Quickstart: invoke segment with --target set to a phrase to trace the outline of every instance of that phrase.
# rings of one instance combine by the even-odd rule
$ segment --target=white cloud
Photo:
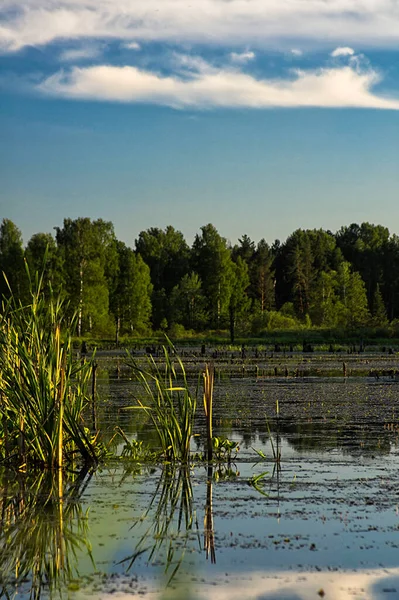
[[[242,53],[238,53],[234,52],[230,53],[230,57],[232,61],[237,63],[242,64],[254,59],[256,55],[255,54],[255,53],[251,51],[247,51]]]
[[[128,42],[122,45],[124,46],[124,47],[131,50],[137,50],[137,51],[141,49],[141,47],[139,43],[135,42]]]
[[[356,53],[355,52],[352,48],[348,47],[338,47],[333,51],[331,52],[330,56],[333,57],[352,56]]]
[[[298,57],[303,55],[303,51],[299,49],[293,48],[295,49],[291,49],[290,51],[293,56],[298,56]]]
[[[69,71],[61,71],[49,77],[36,87],[44,94],[79,99],[92,99],[123,102],[143,102],[171,106],[177,108],[202,108],[225,107],[237,108],[306,107],[352,107],[390,109],[399,110],[399,100],[381,97],[373,93],[372,88],[379,80],[378,74],[371,69],[361,72],[348,66],[307,71],[297,71],[291,79],[258,79],[235,69],[217,69],[200,61],[188,79],[177,75],[162,76],[154,72],[142,70],[132,66],[119,67],[106,65],[83,68],[75,67]]]
[[[60,60],[67,62],[71,62],[96,58],[101,54],[101,49],[97,46],[83,46],[81,47],[64,49],[60,54]]]
[[[358,45],[398,46],[399,38],[399,3],[395,0],[193,0],[57,0],[2,0],[0,12],[0,46],[4,50],[15,51],[27,45],[42,45],[58,39],[74,40],[92,38],[102,39],[111,38],[123,41],[142,40],[172,41],[176,43],[202,43],[232,45],[251,43],[252,47],[278,47],[288,50],[292,47],[292,40],[303,41],[308,47],[315,44],[325,47],[332,44],[343,45],[347,39]]]

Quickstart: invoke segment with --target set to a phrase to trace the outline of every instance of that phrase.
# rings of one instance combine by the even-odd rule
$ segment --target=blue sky
[[[25,244],[36,231],[52,232],[67,217],[89,216],[113,221],[117,237],[132,246],[140,230],[172,224],[183,232],[190,244],[201,226],[211,221],[233,244],[246,232],[252,239],[283,240],[298,227],[337,230],[340,226],[365,221],[387,225],[392,233],[399,233],[397,198],[399,187],[399,5],[391,0],[130,0],[3,0],[0,12],[0,216],[12,219],[23,233]]]

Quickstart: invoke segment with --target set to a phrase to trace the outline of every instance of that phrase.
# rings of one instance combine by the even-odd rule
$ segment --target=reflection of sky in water
[[[201,587],[204,597],[217,600],[240,598],[266,599],[271,598],[308,598],[310,586],[314,596],[321,587],[336,600],[357,597],[345,595],[347,590],[374,587],[374,592],[359,597],[380,599],[383,589],[398,589],[386,597],[399,599],[399,583],[377,584],[381,572],[367,575],[369,569],[395,569],[399,564],[398,554],[399,504],[396,434],[384,428],[385,421],[391,422],[398,402],[396,389],[391,386],[387,395],[384,386],[336,383],[295,385],[285,381],[263,386],[260,394],[255,381],[238,389],[228,385],[215,391],[215,434],[229,436],[242,444],[232,469],[238,472],[235,478],[213,482],[213,509],[216,555],[216,566],[206,561],[203,546],[203,524],[206,501],[206,469],[198,464],[192,471],[194,527],[186,539],[183,533],[177,534],[178,506],[165,540],[148,565],[149,551],[140,555],[129,570],[128,577],[139,576],[147,580],[147,590],[163,573],[167,549],[173,547],[177,558],[187,546],[184,561],[178,573],[178,579],[204,579],[219,585]],[[124,475],[122,466],[99,469],[93,476],[82,499],[84,509],[89,508],[89,535],[95,567],[85,552],[79,553],[77,559],[81,575],[99,572],[124,576],[128,563],[122,561],[133,554],[141,537],[146,531],[150,533],[141,548],[151,548],[157,540],[152,527],[158,500],[149,509],[161,472],[160,468],[137,475]],[[281,474],[267,477],[260,484],[265,496],[248,484],[250,478],[265,471],[273,472],[272,450],[264,415],[269,413],[274,445],[281,451]],[[120,418],[131,434],[144,439],[148,426],[131,414],[120,411]],[[133,403],[125,382],[117,381],[117,385],[119,408]],[[276,396],[280,401],[280,425],[274,419]],[[118,415],[114,407],[108,407],[102,418]],[[260,460],[253,448],[262,449],[268,460]],[[241,588],[246,573],[252,580]],[[250,434],[243,444],[246,422]],[[201,434],[203,425],[200,419],[196,429]],[[325,419],[320,418],[324,410],[329,410]],[[339,569],[338,577],[328,571]],[[353,568],[357,574],[343,574]],[[385,576],[399,577],[396,571]],[[281,595],[285,585],[287,595]]]

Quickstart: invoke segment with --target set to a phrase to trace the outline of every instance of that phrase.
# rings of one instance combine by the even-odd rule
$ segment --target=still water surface
[[[23,598],[51,595],[44,575],[58,568],[63,596],[72,598],[144,595],[151,597],[175,597],[216,598],[288,598],[399,598],[399,512],[398,439],[399,383],[357,377],[320,379],[261,378],[219,382],[215,390],[215,434],[227,436],[241,445],[231,465],[215,465],[212,470],[197,460],[188,469],[174,470],[170,468],[112,462],[93,473],[85,474],[73,488],[64,485],[62,506],[53,501],[53,511],[46,505],[24,513],[24,518],[10,526],[5,499],[28,503],[17,483],[2,484],[1,582],[4,596]],[[106,374],[99,380],[100,416],[110,436],[117,421],[129,435],[145,440],[153,433],[138,412],[125,409],[134,403],[135,388],[127,378],[114,379]],[[199,418],[192,450],[200,452],[205,444],[203,421]],[[21,578],[25,558],[33,569]],[[269,433],[270,427],[275,455],[281,453],[281,461],[276,465]],[[249,482],[266,471],[254,488]],[[261,450],[267,458],[262,460],[255,450]]]

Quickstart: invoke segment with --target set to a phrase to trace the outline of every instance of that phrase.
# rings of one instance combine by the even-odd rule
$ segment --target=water
[[[53,489],[52,502],[34,502],[35,490],[43,490],[42,483],[31,491],[32,508],[26,498],[27,483],[3,485],[3,514],[0,552],[3,592],[27,599],[34,589],[44,597],[49,595],[48,584],[38,582],[38,571],[58,567],[60,587],[72,598],[119,596],[137,594],[160,598],[168,581],[170,597],[188,597],[188,588],[193,597],[220,600],[224,598],[320,598],[399,598],[399,517],[398,434],[399,382],[356,377],[350,378],[283,378],[223,380],[215,388],[215,435],[224,435],[240,443],[240,450],[230,466],[213,467],[212,473],[198,461],[188,470],[174,471],[167,467],[130,464],[115,460],[93,473],[88,473],[72,487],[64,485],[62,506]],[[135,388],[129,379],[112,379],[104,371],[99,381],[100,408],[98,417],[104,421],[110,437],[116,421],[131,435],[144,440],[152,431],[138,411],[124,410],[134,402]],[[25,510],[10,529],[10,499],[16,507],[18,493]],[[199,417],[192,450],[200,450],[204,444],[204,423]],[[26,563],[25,581],[15,581],[15,567],[21,574]],[[266,471],[255,487],[249,483]],[[255,449],[263,451],[268,460],[260,459]],[[273,451],[281,456],[281,462],[273,460]]]

